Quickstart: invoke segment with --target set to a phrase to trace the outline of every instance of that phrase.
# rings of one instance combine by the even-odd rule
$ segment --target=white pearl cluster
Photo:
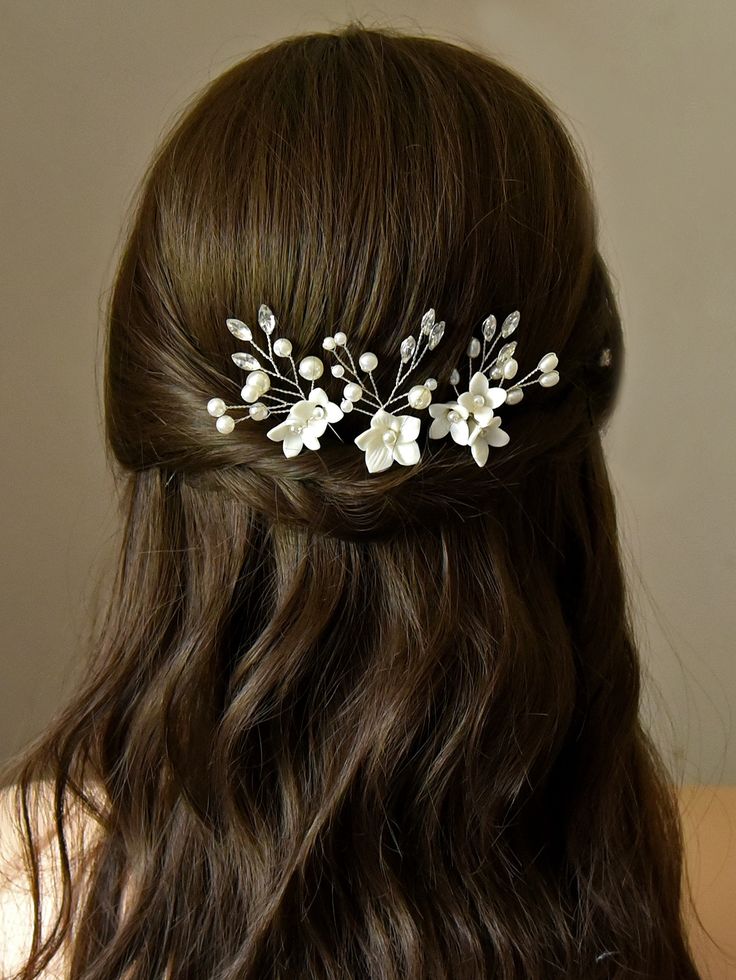
[[[411,388],[406,397],[410,406],[417,409],[424,409],[429,405],[432,399],[432,391],[438,386],[435,378],[429,378],[421,385],[416,385]],[[355,380],[345,385],[340,406],[345,413],[353,410],[356,404],[364,395],[364,386]],[[340,348],[344,349],[350,360],[353,370],[356,366],[347,348],[347,335],[341,331],[331,336],[326,336],[321,344],[326,351],[335,352]],[[358,358],[358,365],[363,372],[370,375],[378,366],[379,361],[375,353],[366,350]],[[334,377],[342,379],[349,368],[344,363],[338,363],[331,366],[331,372]],[[352,372],[357,375],[357,371]]]

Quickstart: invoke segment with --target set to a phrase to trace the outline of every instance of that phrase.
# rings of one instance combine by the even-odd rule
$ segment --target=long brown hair
[[[24,978],[34,977],[62,940],[69,944],[69,976],[86,980],[323,978],[328,980],[697,978],[681,918],[682,841],[673,786],[640,720],[640,665],[627,604],[612,492],[600,439],[617,394],[623,361],[622,330],[612,283],[597,247],[597,215],[584,158],[546,97],[498,61],[460,45],[352,24],[338,31],[289,38],[256,52],[218,77],[185,110],[152,158],[135,207],[108,308],[105,385],[106,433],[124,496],[125,520],[117,575],[96,630],[88,673],[69,706],[13,770],[32,879],[39,854],[31,817],[33,787],[51,781],[54,834],[65,900],[48,936],[38,935]],[[398,344],[431,305],[448,324],[444,340],[423,362],[438,382],[435,401],[451,397],[448,377],[484,315],[521,311],[520,377],[550,350],[559,353],[561,381],[554,389],[532,388],[504,420],[512,440],[482,467],[449,439],[425,443],[420,463],[370,475],[353,440],[366,420],[347,416],[321,450],[287,459],[258,422],[245,422],[224,438],[204,408],[210,396],[238,391],[244,377],[229,357],[238,346],[223,324],[229,315],[251,322],[261,302],[270,304],[299,357],[338,329],[379,357],[379,389],[395,369]],[[76,805],[100,827],[86,857],[83,899],[71,874],[67,822]]]

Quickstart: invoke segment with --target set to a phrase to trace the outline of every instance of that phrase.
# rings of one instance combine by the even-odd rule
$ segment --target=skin
[[[689,932],[697,964],[704,977],[710,980],[732,980],[736,975],[736,823],[736,786],[690,785],[682,787],[679,795],[685,843],[685,857],[694,907],[687,906]],[[700,917],[698,923],[694,909]]]

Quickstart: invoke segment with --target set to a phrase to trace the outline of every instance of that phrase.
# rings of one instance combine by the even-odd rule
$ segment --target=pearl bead
[[[551,387],[557,384],[559,380],[559,374],[556,370],[548,373],[543,373],[538,380],[540,385],[546,387]]]
[[[491,379],[498,380],[503,376],[503,367],[495,366],[492,370],[490,375]]]
[[[394,445],[396,442],[397,436],[395,432],[391,430],[384,432],[382,439],[385,445]]]
[[[259,388],[249,384],[246,384],[241,390],[241,396],[244,401],[249,402],[255,402],[261,395],[263,393]]]
[[[378,358],[373,352],[364,352],[359,359],[359,366],[364,371],[369,372],[375,369],[378,364]]]
[[[424,385],[427,388],[431,391],[436,390],[438,382],[435,378],[431,377],[425,380]]]
[[[260,401],[250,406],[249,413],[250,417],[257,421],[261,421],[268,417],[270,413],[268,407]]]
[[[416,409],[424,409],[431,403],[432,397],[431,391],[424,385],[416,385],[410,389],[407,396],[409,405]]]
[[[339,378],[343,378],[345,370],[342,365],[333,365],[331,368],[331,372],[334,377]]]
[[[358,401],[362,397],[363,391],[360,385],[352,382],[345,385],[343,393],[345,398],[353,402]]]
[[[285,338],[279,338],[274,341],[273,348],[274,352],[279,356],[283,356],[285,357],[290,355],[292,351],[292,345],[291,341]]]
[[[448,420],[453,424],[461,420],[460,414],[455,410],[450,410],[447,414]]]
[[[323,374],[324,366],[320,358],[311,355],[302,359],[299,364],[299,374],[307,380],[313,381],[319,378]]]
[[[322,419],[325,415],[325,410],[320,404],[314,409],[312,418]]]
[[[328,336],[323,339],[322,345],[324,349],[329,350],[334,350],[336,345],[335,338],[330,336]]]
[[[473,402],[474,406],[480,408],[485,406],[485,400],[483,396],[478,394],[473,397]]]
[[[558,366],[558,359],[555,353],[549,353],[540,359],[538,366],[539,370],[544,373],[552,372]]]
[[[235,421],[230,415],[221,415],[216,422],[216,427],[218,431],[224,434],[228,434],[232,432],[235,426]]]
[[[512,379],[517,374],[518,368],[518,362],[514,358],[510,358],[505,364],[503,370],[504,377],[507,379]]]
[[[478,356],[481,350],[480,341],[476,338],[472,338],[468,345],[467,350],[467,356],[474,358]]]
[[[513,387],[507,390],[506,404],[511,405],[516,404],[522,400],[524,394],[522,389],[519,387]]]
[[[345,414],[352,411],[354,406],[352,401],[348,399],[343,399],[340,404],[340,407]]]
[[[345,332],[339,331],[334,336],[334,340],[336,345],[340,346],[344,346],[347,341],[347,337]]]
[[[254,389],[260,391],[262,394],[269,390],[271,383],[268,375],[263,371],[258,370],[249,373],[246,378],[246,385],[250,386]]]
[[[211,398],[207,404],[207,410],[210,415],[216,417],[224,415],[226,408],[225,402],[220,398]]]

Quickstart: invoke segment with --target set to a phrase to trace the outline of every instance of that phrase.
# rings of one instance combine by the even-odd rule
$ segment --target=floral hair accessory
[[[207,412],[216,419],[216,428],[225,435],[232,432],[236,424],[247,419],[261,421],[280,414],[287,417],[267,431],[268,438],[281,443],[285,457],[297,456],[304,447],[317,452],[321,447],[320,438],[349,412],[356,411],[370,416],[370,425],[353,440],[365,454],[366,467],[371,474],[387,469],[395,463],[413,466],[420,458],[419,436],[421,421],[417,415],[403,414],[406,409],[428,410],[432,420],[428,435],[435,440],[449,435],[456,444],[469,447],[475,462],[482,467],[487,461],[491,447],[498,448],[509,443],[509,435],[500,427],[502,419],[493,412],[502,405],[516,405],[523,397],[523,387],[537,383],[548,388],[559,382],[558,359],[554,352],[543,356],[534,370],[507,389],[502,384],[515,377],[519,366],[514,358],[517,341],[506,342],[492,359],[497,340],[506,339],[518,328],[520,312],[508,314],[497,333],[496,316],[490,315],[482,322],[481,338],[473,337],[467,347],[468,378],[467,390],[459,393],[460,372],[454,368],[449,379],[457,398],[447,402],[431,404],[437,380],[431,376],[401,392],[427,350],[433,350],[444,336],[445,322],[436,320],[433,308],[422,316],[417,336],[409,335],[401,342],[399,364],[393,388],[386,399],[379,394],[373,374],[378,365],[378,357],[369,350],[358,355],[357,366],[343,331],[324,338],[321,347],[335,359],[330,369],[332,378],[345,382],[340,400],[332,402],[324,388],[314,385],[325,373],[324,361],[315,355],[304,356],[297,366],[292,355],[292,342],[285,337],[274,337],[277,323],[273,312],[264,303],[258,310],[258,324],[265,337],[267,349],[255,342],[252,330],[241,319],[227,318],[226,325],[235,337],[251,345],[256,353],[237,351],[231,355],[235,364],[248,373],[240,395],[246,405],[228,405],[218,396],[207,401]],[[237,419],[225,412],[247,407],[247,414]],[[287,373],[281,372],[276,358],[289,363]],[[528,381],[538,371],[541,376]]]

